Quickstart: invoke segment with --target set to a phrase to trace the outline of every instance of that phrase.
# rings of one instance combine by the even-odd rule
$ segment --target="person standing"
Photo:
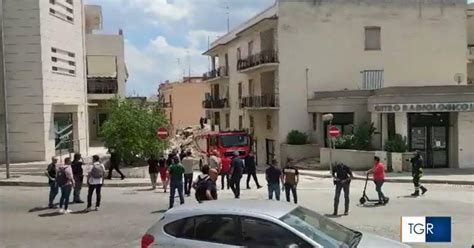
[[[384,165],[380,160],[379,156],[375,156],[374,159],[374,167],[366,172],[366,174],[372,174],[373,172],[373,179],[376,186],[376,190],[378,194],[379,201],[378,204],[380,205],[384,205],[388,203],[389,202],[389,198],[384,195],[382,191],[382,187],[384,183],[385,173],[384,169],[385,171]]]
[[[57,158],[53,156],[51,159],[51,163],[47,166],[47,171],[46,169],[45,174],[48,178],[48,183],[50,187],[49,198],[49,202],[48,207],[50,208],[54,208],[54,206],[53,202],[58,193],[59,188],[56,182],[56,174]]]
[[[247,189],[251,189],[249,184],[250,182],[251,177],[253,177],[253,179],[257,186],[257,189],[259,189],[263,186],[260,186],[256,173],[256,167],[255,156],[254,156],[252,151],[250,151],[248,155],[245,159],[245,167],[247,174]]]
[[[201,169],[201,171],[202,173],[197,176],[192,183],[192,188],[196,189],[199,182],[203,180],[207,180],[209,177],[209,173],[210,169],[208,165],[204,165]]]
[[[159,171],[159,162],[155,157],[153,154],[148,160],[147,162],[149,167],[148,169],[152,186],[152,189],[155,190],[156,188],[156,184]]]
[[[121,162],[121,158],[119,154],[119,153],[112,149],[110,152],[110,163],[109,172],[107,178],[108,180],[112,179],[112,173],[114,169],[121,175],[121,180],[124,180],[125,178],[124,174],[120,171],[119,167]]]
[[[83,164],[83,160],[80,153],[76,153],[75,155],[74,153],[74,158],[71,164],[73,174],[74,178],[75,184],[73,191],[73,203],[83,203],[85,202],[80,199],[80,194],[82,187],[84,175],[83,177],[83,170],[82,166]]]
[[[231,163],[230,180],[229,180],[231,185],[230,186],[233,192],[236,199],[240,199],[240,183],[242,176],[244,167],[244,163],[242,159],[239,156],[239,151],[238,153],[237,151],[233,153],[233,159]]]
[[[221,177],[221,190],[224,190],[225,184],[226,183],[228,189],[230,188],[229,177],[230,170],[231,164],[231,159],[228,157],[223,157],[221,161],[221,166],[218,171]]]
[[[158,159],[159,169],[160,177],[163,187],[164,192],[166,193],[167,191],[167,167],[166,160],[162,154],[159,160]]]
[[[101,198],[101,189],[104,181],[105,171],[105,167],[101,162],[100,164],[100,159],[98,155],[94,155],[93,158],[93,162],[91,166],[89,168],[87,175],[88,186],[87,205],[86,211],[91,211],[92,201],[92,195],[95,189],[96,195],[96,200],[95,211],[98,211],[100,206]]]
[[[421,194],[423,195],[426,193],[427,189],[423,186],[421,185],[420,180],[423,175],[423,158],[420,151],[416,151],[415,155],[410,161],[412,165],[412,174],[415,191],[410,195],[416,197],[420,195],[419,191],[421,188]]]
[[[182,161],[182,164],[184,168],[184,191],[187,196],[190,196],[191,192],[191,188],[193,180],[193,171],[198,162],[192,155],[192,151],[187,151],[185,156]]]
[[[68,209],[69,203],[69,199],[71,192],[72,188],[75,183],[73,174],[71,166],[71,161],[70,157],[66,157],[63,165],[58,165],[56,171],[56,181],[61,190],[61,194],[59,206],[59,213],[71,213],[72,211]]]
[[[268,196],[269,200],[273,200],[273,195],[275,195],[275,199],[280,202],[280,182],[282,174],[280,169],[278,168],[277,167],[277,160],[273,159],[272,162],[265,172],[268,189]]]
[[[183,188],[183,180],[184,168],[180,163],[179,158],[180,157],[176,156],[173,159],[173,163],[168,169],[170,187],[170,191],[169,208],[171,209],[174,205],[174,200],[176,191],[178,191],[179,196],[181,205],[184,204]]]
[[[350,183],[351,179],[353,176],[351,169],[347,165],[340,163],[339,163],[333,168],[332,175],[335,186],[334,210],[333,215],[337,217],[339,201],[341,190],[344,190],[344,195],[345,205],[344,203],[345,208],[344,215],[348,215],[349,209],[349,193]]]
[[[222,162],[220,158],[219,157],[219,152],[217,150],[213,150],[209,159],[209,165],[210,169],[214,169],[218,170],[221,166],[221,162]]]
[[[209,172],[209,176],[202,179],[197,183],[196,187],[196,191],[195,195],[198,202],[201,203],[202,201],[213,200],[217,200],[217,188],[216,183],[218,176],[218,171],[214,169],[210,169]]]
[[[287,202],[290,202],[290,190],[294,198],[293,199],[294,203],[297,204],[297,186],[299,182],[299,172],[297,168],[293,166],[289,163],[287,163],[282,172],[282,180],[283,184],[284,184],[282,188],[285,192]]]

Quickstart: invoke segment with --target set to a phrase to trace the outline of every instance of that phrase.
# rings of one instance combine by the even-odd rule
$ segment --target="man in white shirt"
[[[184,168],[184,191],[187,196],[190,196],[192,183],[193,181],[193,172],[194,168],[198,165],[198,160],[192,156],[192,152],[188,150],[186,153],[186,155],[181,162]]]
[[[95,210],[98,211],[100,206],[101,196],[101,189],[104,181],[105,169],[104,164],[100,163],[100,159],[98,155],[94,155],[93,158],[93,164],[89,166],[89,167],[87,175],[87,180],[89,187],[88,186],[87,205],[87,211],[91,211],[92,201],[92,195],[95,189],[96,193],[96,205]]]
[[[218,170],[218,173],[221,166],[221,159],[219,158],[219,154],[217,150],[213,150],[211,155],[209,159],[209,165],[210,169],[214,169]]]

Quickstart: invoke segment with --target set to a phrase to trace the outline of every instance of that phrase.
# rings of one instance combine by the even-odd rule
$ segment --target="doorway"
[[[410,151],[420,151],[425,161],[424,168],[445,168],[449,167],[449,149],[448,151],[449,143],[449,113],[417,113],[417,114],[408,114],[409,128],[409,147]]]
[[[67,153],[73,151],[73,132],[74,128],[73,123],[73,113],[54,113],[53,119],[54,119],[55,144],[55,149],[57,154]]]
[[[274,140],[266,139],[266,160],[267,164],[271,164],[272,161],[275,157],[275,142]]]
[[[97,126],[97,137],[102,137],[101,133],[101,129],[103,125],[107,119],[107,113],[98,113],[97,116],[97,121],[98,119]]]

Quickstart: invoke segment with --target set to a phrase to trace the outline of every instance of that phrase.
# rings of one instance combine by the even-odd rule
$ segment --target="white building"
[[[87,138],[87,105],[85,81],[84,50],[83,7],[81,1],[65,0],[38,1],[26,0],[2,0],[3,10],[2,16],[4,23],[4,42],[5,51],[2,55],[6,72],[7,100],[7,107],[9,114],[9,143],[11,162],[50,160],[49,157],[56,154],[56,150],[69,147],[75,151],[86,153],[88,145]],[[0,150],[4,151],[4,93],[2,88],[1,97]],[[0,156],[0,163],[4,162],[4,152]],[[58,140],[70,140],[67,144]]]
[[[474,138],[474,86],[466,84],[473,78],[472,67],[472,47],[468,47],[467,29],[469,29],[469,44],[472,44],[472,16],[466,23],[466,0],[435,0],[422,2],[413,0],[386,1],[370,0],[316,0],[296,1],[278,0],[276,4],[212,43],[206,55],[212,56],[213,71],[207,74],[216,99],[226,99],[229,105],[215,105],[209,110],[220,117],[220,129],[249,129],[255,140],[254,144],[259,164],[266,164],[273,156],[280,158],[280,145],[286,142],[286,135],[294,129],[308,133],[312,141],[324,147],[326,128],[320,117],[325,113],[335,113],[334,124],[339,126],[345,134],[353,132],[353,126],[366,122],[373,122],[378,130],[373,140],[374,148],[382,148],[384,141],[396,132],[408,138],[410,150],[420,149],[426,153],[428,167],[463,167],[474,166],[471,145]]]
[[[126,82],[128,78],[128,74],[124,58],[124,38],[121,30],[116,34],[105,34],[93,33],[102,30],[102,11],[100,6],[90,5],[85,5],[86,48],[87,80],[87,97],[89,104],[89,125],[90,141],[97,144],[100,143],[100,127],[107,118],[106,108],[106,101],[115,96],[125,97],[126,91]]]

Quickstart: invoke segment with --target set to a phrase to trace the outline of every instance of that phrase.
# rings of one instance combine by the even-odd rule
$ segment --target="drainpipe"
[[[2,64],[2,78],[4,97],[4,126],[5,136],[4,140],[5,154],[6,174],[6,178],[9,179],[10,177],[10,167],[9,144],[9,119],[8,110],[7,87],[5,59],[4,32],[4,25],[3,12],[4,14],[3,5],[3,1],[0,1],[0,5],[2,13],[1,22],[1,38],[2,42],[1,46]]]

